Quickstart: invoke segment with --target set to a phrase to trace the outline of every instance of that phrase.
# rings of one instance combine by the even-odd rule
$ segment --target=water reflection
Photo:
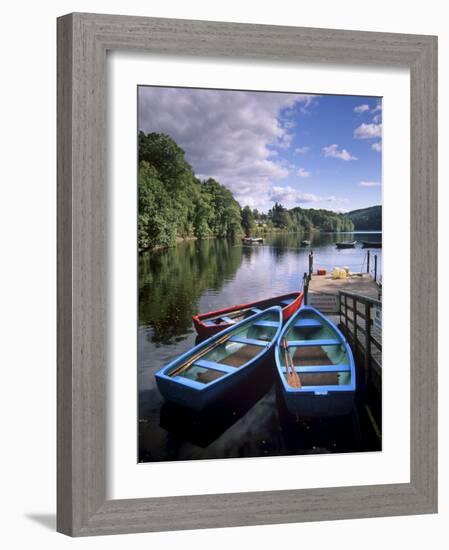
[[[156,387],[154,372],[196,344],[196,334],[192,325],[191,316],[198,312],[204,312],[291,292],[301,287],[303,273],[308,270],[308,257],[310,248],[314,250],[314,266],[330,270],[335,266],[348,266],[353,272],[366,270],[366,250],[359,245],[353,249],[337,250],[335,242],[352,240],[381,241],[381,234],[331,234],[313,233],[309,236],[299,234],[276,234],[268,237],[263,245],[242,245],[241,241],[221,240],[189,241],[181,243],[175,248],[148,252],[139,257],[138,386],[139,394],[139,460],[148,461],[274,455],[313,452],[313,447],[330,452],[356,450],[358,443],[351,435],[349,443],[342,435],[347,432],[353,434],[353,427],[349,430],[320,426],[321,439],[314,437],[315,429],[297,423],[288,428],[272,382],[273,370],[267,369],[267,380],[258,379],[238,397],[211,415],[193,417],[180,412],[165,404]],[[382,249],[370,252],[378,256],[378,274],[382,272]],[[310,247],[301,247],[304,237],[312,241]]]
[[[207,447],[244,416],[269,390],[273,383],[274,371],[268,367],[264,370],[260,369],[240,385],[238,393],[233,395],[228,395],[214,407],[200,413],[195,413],[173,405],[168,402],[163,405],[160,412],[160,427],[174,434],[179,438],[204,448]],[[242,433],[242,438],[246,434]]]

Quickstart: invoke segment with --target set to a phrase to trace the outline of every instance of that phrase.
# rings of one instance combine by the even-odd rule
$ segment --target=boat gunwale
[[[220,316],[220,314],[232,313],[233,311],[247,308],[248,310],[252,306],[257,307],[257,304],[274,300],[279,300],[280,303],[282,299],[285,299],[292,296],[294,299],[292,303],[281,306],[269,306],[272,307],[280,307],[282,311],[287,308],[291,307],[296,301],[302,298],[303,300],[303,291],[299,290],[274,297],[236,305],[222,309],[210,311],[205,313],[201,313],[191,316],[195,325],[201,325],[202,328],[207,329],[211,326],[204,323],[209,317]],[[219,323],[213,326],[218,327],[222,326],[227,327],[228,323]],[[260,313],[256,313],[244,320],[246,320]],[[222,333],[228,328],[225,328],[220,332]],[[266,309],[261,311],[268,311]],[[232,326],[236,326],[234,323]]]
[[[157,378],[165,380],[178,385],[180,384],[196,391],[202,392],[214,387],[217,383],[222,382],[229,377],[241,372],[270,351],[276,344],[283,327],[282,322],[282,308],[279,306],[273,306],[265,310],[226,328],[222,331],[210,337],[187,351],[157,371],[154,375]],[[266,346],[260,346],[261,351],[248,361],[238,368],[235,368],[233,372],[224,373],[224,375],[212,381],[205,384],[197,382],[188,378],[177,375],[174,377],[169,376],[166,371],[176,366],[184,360],[186,360],[191,356],[194,349],[200,347],[206,347],[212,343],[212,341],[222,338],[226,334],[232,332],[246,324],[252,323],[259,317],[263,316],[272,311],[278,312],[279,322],[277,329],[270,342],[269,340]]]
[[[275,362],[277,370],[285,392],[295,394],[315,394],[330,395],[337,392],[355,392],[356,386],[356,377],[354,360],[352,352],[348,343],[343,334],[336,325],[329,320],[320,312],[316,309],[310,306],[302,306],[288,321],[283,327],[278,339],[275,349]],[[326,325],[331,325],[331,327],[336,333],[347,353],[349,361],[345,365],[350,365],[351,379],[351,384],[331,386],[327,385],[319,386],[309,386],[293,387],[288,384],[280,360],[280,343],[297,318],[303,311],[310,311],[322,318]]]

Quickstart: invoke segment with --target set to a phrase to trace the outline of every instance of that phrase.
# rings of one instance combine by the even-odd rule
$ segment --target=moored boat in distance
[[[242,321],[196,346],[165,366],[155,373],[158,389],[167,401],[198,411],[218,403],[230,392],[238,391],[239,385],[260,368],[271,368],[274,348],[282,326],[282,312],[280,306],[275,306]]]
[[[282,330],[275,351],[275,360],[282,394],[288,411],[294,415],[308,418],[338,416],[348,414],[353,410],[356,385],[356,375],[352,352],[344,336],[335,325],[317,310],[309,306],[303,306],[289,321]]]
[[[365,241],[361,241],[363,249],[364,248],[375,248],[377,249],[382,248],[382,241],[375,242]]]
[[[283,321],[287,321],[298,309],[301,305],[303,301],[303,292],[297,291],[288,294],[244,304],[237,305],[223,309],[196,315],[192,317],[195,328],[199,336],[203,338],[211,336],[218,333],[242,320],[252,316],[268,308],[275,306],[281,306]]]
[[[310,246],[311,242],[310,240],[302,240],[300,244],[302,244],[300,245],[304,247],[306,246]]]
[[[357,241],[354,241],[350,242],[337,242],[336,245],[337,249],[345,249],[354,248],[356,244]]]
[[[260,238],[250,237],[244,237],[241,239],[244,244],[263,244],[264,240],[263,238],[259,237]]]

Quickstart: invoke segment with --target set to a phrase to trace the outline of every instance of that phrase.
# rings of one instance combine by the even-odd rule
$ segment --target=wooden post
[[[304,273],[303,278],[303,286],[304,300],[304,304],[307,305],[308,301],[308,277],[307,273]]]
[[[348,328],[348,309],[347,300],[347,296],[345,293],[345,330],[346,334],[345,335],[348,340],[349,335]]]
[[[370,269],[370,250],[368,250],[367,253],[367,273],[369,273]]]
[[[309,254],[309,277],[311,277],[313,273],[313,250],[311,250]]]
[[[339,291],[338,296],[338,302],[339,320],[339,325],[342,326],[342,301],[341,296],[342,298],[341,291]]]
[[[369,388],[368,387],[370,377],[370,373],[371,355],[370,351],[371,343],[371,305],[368,301],[365,304],[365,349],[364,356],[365,378],[365,389]]]
[[[377,282],[377,259],[378,259],[377,255],[374,255],[374,281]]]

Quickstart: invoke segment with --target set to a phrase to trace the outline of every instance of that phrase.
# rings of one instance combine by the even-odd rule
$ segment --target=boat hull
[[[355,248],[355,244],[357,243],[353,242],[355,243],[336,243],[337,250],[338,249],[346,249]]]
[[[213,386],[200,392],[193,388],[189,387],[181,387],[170,380],[166,378],[156,377],[158,389],[166,401],[187,408],[196,412],[201,412],[212,407],[220,404],[230,396],[239,391],[240,386],[252,378],[256,379],[258,374],[267,368],[272,368],[274,350],[274,346],[268,354],[248,367],[236,373],[225,382]]]
[[[287,410],[292,416],[306,418],[327,418],[348,415],[352,410],[354,406],[354,391],[342,392],[324,395],[304,394],[299,398],[297,396],[287,392],[283,393],[284,400]]]
[[[368,242],[362,241],[362,247],[365,248],[370,248],[377,249],[382,248],[382,243],[380,242]]]
[[[322,418],[348,415],[353,409],[355,400],[356,380],[355,366],[351,349],[339,329],[323,315],[312,307],[303,306],[289,321],[284,327],[279,337],[275,352],[277,379],[287,411],[293,416],[307,418]],[[338,347],[345,359],[342,364],[325,361],[323,365],[315,366],[316,362],[295,364],[295,369],[303,383],[300,387],[293,387],[286,381],[285,359],[281,360],[281,354],[286,353],[281,348],[280,343],[285,339],[295,349],[314,349],[314,353],[320,353],[321,357],[326,357],[325,351],[334,346]],[[312,338],[292,341],[288,336],[297,323],[301,321],[302,316],[306,317],[311,311],[323,329],[330,331],[327,339],[316,339]],[[304,383],[304,379],[312,374],[325,377],[344,370],[350,373],[349,381],[339,385],[335,382],[327,382],[328,385],[308,385]],[[295,351],[291,357],[295,357]],[[340,376],[339,373],[332,376]]]
[[[263,369],[272,369],[274,348],[282,326],[282,313],[280,307],[272,307],[234,325],[196,346],[155,373],[157,387],[164,398],[171,403],[197,411],[202,411],[221,402],[228,396],[239,391],[239,387],[246,381]],[[245,362],[237,365],[231,361],[225,362],[230,358],[229,354],[223,359],[213,361],[207,356],[216,352],[206,351],[219,341],[228,336],[225,346],[238,344],[255,348],[250,359],[245,357]],[[209,379],[206,383],[200,383],[198,374],[196,379],[185,376],[179,369],[194,356],[197,357],[190,368],[207,369],[208,373],[220,373],[218,378]],[[270,326],[260,330],[271,330],[269,340],[259,340],[254,337],[244,338],[242,343],[241,331],[248,329],[248,334],[258,323]],[[277,321],[264,321],[270,315]]]
[[[263,244],[264,241],[263,238],[242,238],[242,242],[245,244]]]
[[[207,319],[212,317],[225,316],[231,314],[236,311],[253,307],[263,309],[264,303],[266,308],[270,307],[270,302],[278,301],[279,303],[286,299],[294,298],[291,303],[282,307],[282,314],[283,322],[286,322],[299,308],[302,304],[303,300],[303,292],[296,292],[269,299],[260,301],[237,305],[227,308],[193,316],[192,318],[194,326],[200,338],[207,338],[219,333],[233,325],[226,323],[222,323],[214,325],[207,324]]]

